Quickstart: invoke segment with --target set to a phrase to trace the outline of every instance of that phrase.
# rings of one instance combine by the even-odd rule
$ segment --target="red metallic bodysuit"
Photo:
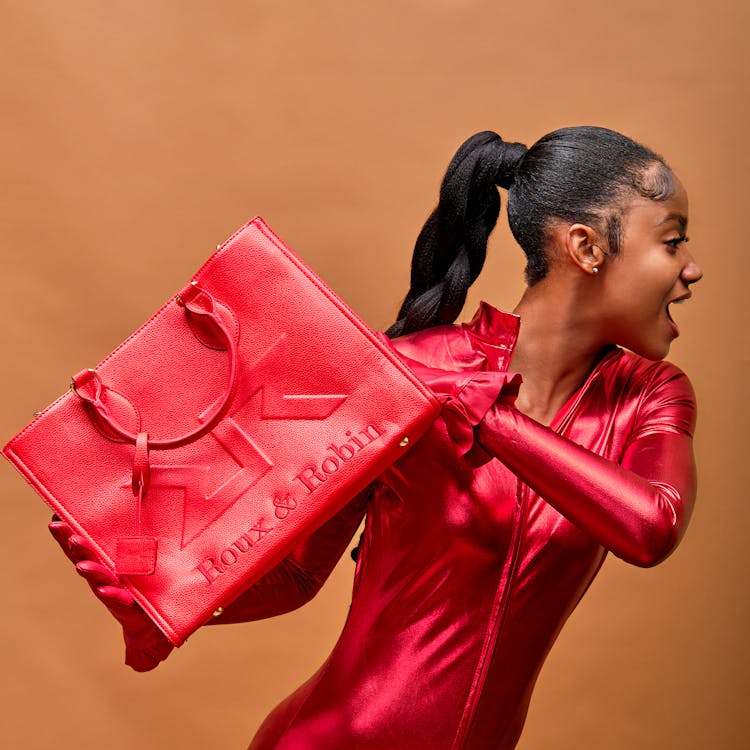
[[[691,511],[695,488],[691,438],[696,410],[691,386],[682,371],[667,362],[652,362],[616,347],[610,347],[547,428],[520,413],[502,396],[491,410],[481,373],[507,371],[518,331],[519,319],[483,304],[471,324],[431,328],[396,340],[394,346],[404,357],[454,374],[431,383],[447,400],[445,414],[406,456],[227,609],[220,622],[265,618],[297,607],[316,593],[347,545],[366,510],[367,520],[357,565],[351,609],[337,645],[319,671],[269,715],[250,746],[251,750],[349,750],[360,748],[387,750],[510,749],[517,744],[538,672],[559,631],[600,568],[608,550],[635,565],[649,566],[663,559],[680,540]],[[481,446],[460,445],[460,415],[482,422],[475,433]]]

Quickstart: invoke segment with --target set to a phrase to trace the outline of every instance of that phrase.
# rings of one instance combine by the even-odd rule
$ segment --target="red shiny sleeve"
[[[245,622],[271,617],[294,610],[312,599],[325,582],[347,547],[364,516],[371,491],[369,486],[328,521],[298,544],[290,554],[225,608],[222,614],[211,619],[208,624]]]
[[[626,441],[618,463],[603,458],[533,420],[506,403],[498,402],[488,413],[478,429],[478,440],[486,451],[502,461],[525,483],[560,513],[623,560],[643,567],[654,565],[667,557],[681,539],[690,518],[696,494],[696,479],[691,437],[695,423],[695,401],[692,388],[686,376],[676,368],[669,366],[643,397],[633,428]]]

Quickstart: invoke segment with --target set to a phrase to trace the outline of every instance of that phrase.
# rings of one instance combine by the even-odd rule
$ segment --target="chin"
[[[624,345],[629,349],[635,353],[651,361],[656,361],[664,359],[668,354],[670,349],[671,343],[668,343],[660,345],[646,345],[641,343],[630,346]]]

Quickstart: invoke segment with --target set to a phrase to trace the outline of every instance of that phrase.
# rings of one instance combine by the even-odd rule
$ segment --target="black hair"
[[[463,308],[468,290],[479,274],[485,261],[487,240],[496,223],[501,205],[497,186],[508,189],[508,215],[511,232],[527,256],[526,281],[532,286],[548,273],[548,260],[545,250],[548,229],[553,219],[585,223],[600,230],[606,237],[610,256],[618,253],[621,241],[621,217],[628,195],[633,193],[656,200],[665,200],[673,194],[674,182],[671,170],[661,156],[616,131],[594,126],[567,127],[548,133],[527,149],[523,144],[507,142],[491,130],[475,134],[461,145],[448,167],[440,189],[439,201],[417,238],[412,261],[410,288],[395,322],[386,332],[391,338],[432,326],[454,322]]]

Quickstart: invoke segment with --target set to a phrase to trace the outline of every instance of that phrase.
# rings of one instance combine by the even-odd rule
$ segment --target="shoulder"
[[[451,324],[428,328],[393,340],[391,344],[396,351],[405,358],[415,361],[427,367],[448,371],[474,370],[482,369],[486,358],[476,347],[461,327]]]
[[[634,406],[634,426],[637,433],[658,429],[683,432],[693,436],[697,410],[694,389],[688,377],[677,365],[664,360],[652,361],[626,350],[621,350],[620,356],[614,359],[611,367],[606,368],[606,381],[619,395]]]
[[[657,391],[683,392],[693,394],[693,389],[689,379],[682,369],[673,363],[665,360],[649,360],[630,351],[622,349],[619,356],[615,362],[615,366],[609,374],[609,378],[626,379],[630,388],[640,390],[645,398],[653,395]]]
[[[510,355],[517,341],[520,319],[517,315],[502,311],[485,302],[481,302],[474,316],[468,323],[440,325],[415,332],[394,340],[392,344],[401,355],[429,367],[453,372],[472,371],[504,371],[508,369]]]

